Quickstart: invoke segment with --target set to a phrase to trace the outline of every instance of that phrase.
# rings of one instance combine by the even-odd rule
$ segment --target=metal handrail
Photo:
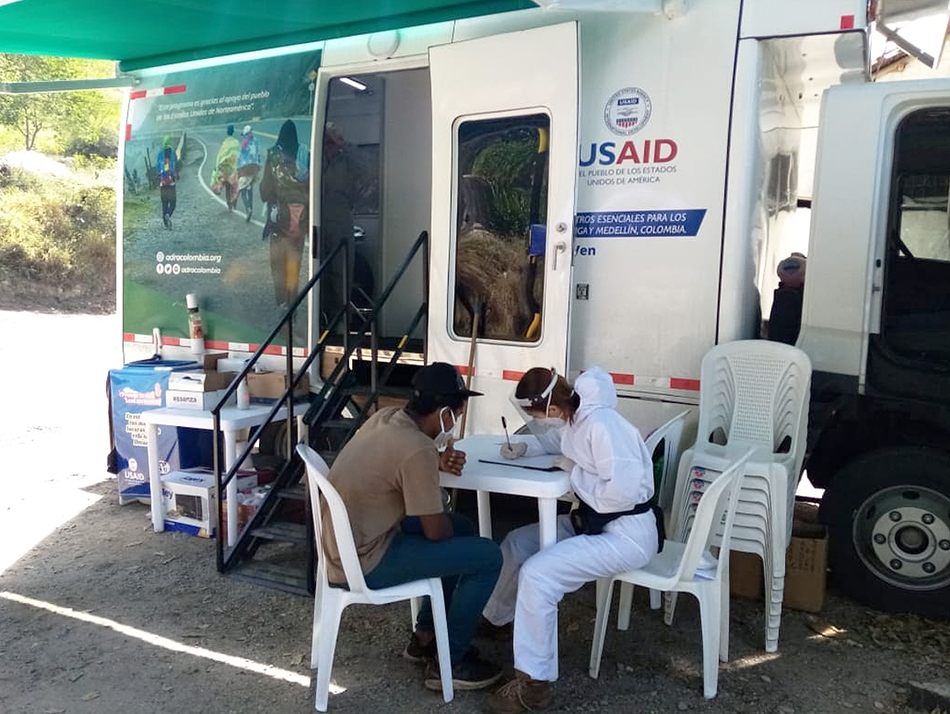
[[[419,251],[423,250],[423,285],[424,299],[401,338],[382,376],[383,385],[388,380],[405,349],[411,334],[427,314],[429,273],[428,259],[429,251],[427,231],[422,231],[384,290],[371,306],[369,318],[361,320],[360,333],[356,340],[350,341],[349,268],[350,256],[345,243],[338,244],[300,292],[276,327],[261,345],[226,391],[221,400],[212,410],[214,421],[214,468],[219,514],[219,522],[223,522],[223,501],[221,494],[251,452],[266,427],[271,423],[282,406],[286,406],[288,453],[293,460],[296,425],[293,413],[293,393],[315,359],[325,351],[328,337],[342,320],[344,324],[344,354],[324,383],[314,402],[320,402],[320,407],[312,418],[307,414],[308,423],[318,423],[328,403],[327,397],[340,386],[340,375],[348,369],[349,359],[366,341],[365,327],[369,324],[373,352],[370,397],[359,411],[354,425],[343,439],[348,439],[362,421],[370,405],[378,404],[380,385],[377,360],[377,340],[379,312],[386,303]],[[281,330],[286,322],[288,339],[287,354],[287,374],[292,376],[283,397],[274,404],[265,420],[255,428],[232,468],[222,477],[218,445],[220,441],[220,410]],[[341,250],[345,261],[344,284],[345,298],[344,305],[327,325],[297,373],[293,370],[292,342],[292,316],[309,292],[313,289]],[[223,571],[225,564],[223,537],[217,537],[217,562],[219,571]],[[262,507],[246,528],[254,528],[265,514]],[[236,554],[240,547],[234,547],[228,560]]]

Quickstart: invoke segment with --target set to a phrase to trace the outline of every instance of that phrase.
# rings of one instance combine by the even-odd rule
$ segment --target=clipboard
[[[512,467],[545,472],[553,472],[561,470],[556,466],[552,465],[548,466],[535,465],[531,465],[523,463],[518,463],[518,460],[508,460],[504,461],[500,460],[483,459],[479,459],[478,462]]]

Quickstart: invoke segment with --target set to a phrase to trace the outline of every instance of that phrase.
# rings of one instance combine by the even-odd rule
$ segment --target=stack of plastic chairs
[[[729,545],[730,550],[752,553],[762,558],[765,584],[766,652],[776,652],[781,621],[785,571],[785,553],[791,537],[795,493],[803,464],[807,427],[807,408],[810,391],[811,365],[808,356],[797,347],[758,339],[721,344],[708,352],[702,362],[699,427],[695,447],[684,452],[678,468],[671,520],[673,538],[683,540],[691,527],[701,493],[742,453],[749,448],[755,449],[746,469],[746,478],[739,497],[738,512]],[[671,624],[675,605],[675,594],[666,601],[666,621]]]

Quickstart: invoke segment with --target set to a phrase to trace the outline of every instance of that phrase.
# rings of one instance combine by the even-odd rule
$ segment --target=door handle
[[[567,246],[564,241],[560,241],[555,244],[555,248],[552,263],[552,271],[557,270],[558,258],[558,254],[566,251]]]

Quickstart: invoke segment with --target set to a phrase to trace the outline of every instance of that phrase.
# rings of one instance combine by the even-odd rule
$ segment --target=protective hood
[[[580,406],[575,416],[575,421],[582,421],[593,411],[600,408],[614,409],[617,404],[616,391],[611,376],[603,369],[599,367],[592,367],[577,378],[573,386],[580,399]]]

